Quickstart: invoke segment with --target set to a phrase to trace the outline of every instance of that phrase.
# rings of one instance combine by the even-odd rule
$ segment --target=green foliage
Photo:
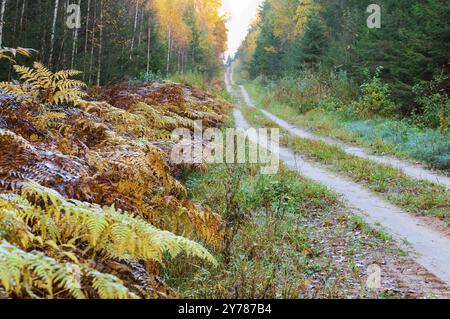
[[[437,117],[445,104],[443,92],[440,97],[429,93],[427,100],[415,98],[414,87],[424,81],[432,81],[433,75],[438,71],[449,75],[448,59],[450,30],[447,22],[450,15],[450,2],[442,0],[380,0],[379,4],[382,9],[382,29],[369,29],[366,23],[368,2],[358,1],[312,0],[307,2],[298,0],[265,0],[259,14],[257,23],[252,26],[236,57],[236,63],[244,78],[254,79],[261,76],[277,79],[287,76],[302,77],[302,70],[309,69],[325,73],[345,72],[352,81],[363,84],[363,96],[356,109],[366,116],[379,114],[400,117],[408,117],[412,114],[424,115],[422,124],[439,127]],[[374,70],[381,65],[385,70],[367,82],[366,70]],[[443,87],[448,95],[448,80]]]
[[[284,134],[282,138],[281,143],[299,154],[320,162],[341,173],[344,173],[356,182],[364,182],[372,190],[385,196],[388,200],[413,213],[428,216],[436,217],[443,220],[447,223],[450,219],[450,210],[449,195],[445,186],[441,186],[427,181],[419,181],[404,174],[400,169],[394,168],[386,164],[381,164],[349,154],[338,145],[330,145],[323,141],[294,137],[284,130]],[[246,113],[246,117],[257,127],[265,127],[267,124],[263,117],[258,116],[261,112],[248,109],[251,111]],[[275,192],[278,187],[273,186]],[[288,121],[292,121],[292,116]]]
[[[379,66],[376,70],[375,75],[361,85],[361,96],[359,101],[352,103],[352,108],[360,115],[364,117],[372,117],[376,115],[387,116],[391,116],[395,114],[395,105],[390,99],[391,91],[390,86],[382,81],[380,76],[383,68]]]
[[[440,128],[442,132],[444,132],[449,129],[450,117],[450,99],[443,87],[445,82],[450,78],[442,75],[437,75],[432,81],[428,82],[423,81],[415,86],[414,87],[414,92],[416,95],[416,102],[420,107],[421,114],[415,114],[414,121],[419,124],[429,127],[436,128]]]

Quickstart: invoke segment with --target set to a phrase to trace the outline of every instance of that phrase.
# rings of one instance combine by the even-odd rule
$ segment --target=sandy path
[[[444,282],[450,285],[450,239],[443,234],[430,228],[418,219],[386,201],[377,195],[369,191],[362,186],[344,177],[330,171],[321,165],[307,160],[284,147],[280,147],[280,160],[290,169],[298,171],[305,177],[322,184],[342,196],[353,213],[363,216],[373,227],[381,227],[388,232],[402,245],[406,242],[414,260]],[[236,128],[248,129],[250,125],[239,110],[235,109],[233,114]],[[249,139],[258,144],[258,138],[250,134]],[[226,81],[227,89],[233,94],[232,88],[227,78]]]
[[[269,112],[264,110],[261,110],[265,116],[281,127],[289,131],[293,135],[303,138],[314,140],[318,140],[330,145],[338,145],[347,153],[358,157],[371,160],[378,163],[386,164],[399,169],[405,174],[413,178],[421,180],[425,180],[446,186],[450,190],[450,178],[446,176],[438,174],[419,165],[415,165],[403,160],[389,156],[379,156],[370,154],[370,151],[364,148],[350,146],[334,139],[329,138],[316,135],[308,131],[293,125]],[[240,86],[242,94],[247,105],[251,107],[255,107],[254,103],[249,96],[244,86]]]

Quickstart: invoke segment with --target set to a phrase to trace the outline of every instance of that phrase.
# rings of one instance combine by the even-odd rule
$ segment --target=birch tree
[[[132,52],[134,48],[135,42],[135,36],[137,29],[138,20],[139,10],[139,0],[136,0],[135,9],[134,21],[133,28],[131,45],[130,56],[130,60],[132,57]]]
[[[100,15],[99,34],[99,45],[98,60],[97,79],[97,86],[100,86],[101,80],[101,66],[102,56],[102,52],[103,46],[102,48],[103,32],[103,0],[100,0]]]
[[[55,0],[54,7],[54,11],[52,25],[50,40],[49,62],[49,64],[50,68],[52,65],[54,50],[54,46],[56,31],[56,25],[59,7],[59,0]]]
[[[1,8],[0,13],[0,48],[2,47],[3,43],[3,33],[4,21],[4,17],[6,6],[6,4],[7,0],[2,0]]]
[[[71,69],[75,68],[74,67],[74,63],[75,55],[77,54],[78,36],[79,28],[78,30],[78,25],[74,28],[73,33],[74,31],[73,38],[72,46],[71,63]],[[78,5],[80,8],[81,2],[81,0],[78,0]]]

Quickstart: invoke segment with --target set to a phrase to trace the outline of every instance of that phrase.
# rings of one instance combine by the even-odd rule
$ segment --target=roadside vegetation
[[[363,1],[310,0],[306,3],[302,0],[265,0],[262,4],[257,17],[251,27],[234,60],[229,62],[240,84],[252,82],[248,87],[259,104],[281,117],[302,125],[322,134],[369,146],[375,151],[405,157],[428,164],[433,167],[448,170],[450,166],[450,72],[448,56],[450,31],[446,24],[450,11],[450,3],[439,0],[418,1],[380,0],[378,4],[382,11],[381,28],[371,28],[368,24],[368,4]]]
[[[408,294],[407,290],[399,289],[395,280],[387,276],[383,290],[371,290],[366,287],[366,268],[372,264],[390,262],[391,258],[402,258],[405,254],[394,245],[390,236],[369,226],[360,218],[347,212],[337,196],[324,187],[303,178],[297,173],[288,171],[282,168],[276,176],[261,175],[259,166],[234,166],[221,165],[208,168],[205,172],[186,172],[183,177],[191,200],[198,202],[205,207],[213,208],[222,216],[229,229],[234,229],[229,235],[230,247],[217,257],[221,266],[216,269],[193,269],[192,276],[185,276],[185,264],[180,259],[178,272],[168,272],[166,277],[171,278],[170,283],[181,291],[184,296],[191,298],[301,298],[400,297]]]
[[[261,127],[279,127],[283,133],[281,141],[283,145],[308,158],[329,166],[334,170],[347,176],[359,183],[364,183],[367,187],[383,196],[394,204],[412,213],[424,216],[431,216],[443,221],[446,225],[450,226],[450,195],[446,187],[423,180],[419,181],[406,175],[400,170],[385,164],[381,164],[346,153],[340,146],[329,145],[324,142],[311,140],[292,136],[289,132],[270,121],[263,113],[256,109],[245,107],[244,111],[246,118],[254,125]]]
[[[388,119],[379,116],[374,118],[361,117],[355,110],[335,100],[326,98],[319,103],[319,101],[307,110],[303,109],[302,99],[293,96],[295,91],[298,95],[305,95],[301,85],[286,87],[286,82],[281,81],[264,85],[259,79],[251,82],[246,82],[245,86],[252,98],[257,102],[257,106],[263,108],[293,124],[310,130],[320,135],[336,138],[347,143],[366,147],[378,154],[390,154],[413,161],[420,161],[433,167],[445,170],[450,167],[450,131],[430,128],[415,125],[405,120]],[[283,96],[278,95],[281,90]],[[296,83],[302,81],[297,79]]]

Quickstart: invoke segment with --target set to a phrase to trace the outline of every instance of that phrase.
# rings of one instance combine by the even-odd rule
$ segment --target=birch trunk
[[[49,65],[51,68],[52,64],[54,49],[55,35],[56,29],[56,23],[58,14],[59,4],[59,0],[55,0],[54,10],[52,26],[51,32],[50,43],[49,61]]]
[[[78,35],[78,29],[79,28],[75,27],[73,37],[72,49],[71,60],[71,69],[75,68],[74,67],[74,62],[75,56],[77,53]],[[78,6],[81,6],[81,0],[78,0]]]
[[[95,31],[97,20],[97,13],[95,5],[94,7],[94,12],[92,29],[91,46],[90,58],[89,67],[89,84],[92,84],[92,80],[93,64],[94,57],[95,37]]]
[[[137,30],[137,24],[139,9],[139,2],[140,1],[136,0],[136,6],[135,11],[134,24],[132,38],[130,54],[129,58],[132,59],[132,52],[134,48],[135,42],[135,34]]]
[[[23,28],[23,24],[25,12],[26,4],[26,0],[23,0],[22,5],[20,18],[20,22],[19,24],[20,28],[20,32],[22,32]]]
[[[150,59],[151,41],[151,21],[152,23],[150,12],[149,14],[148,28],[147,45],[147,76],[150,72]]]
[[[167,77],[169,75],[170,67],[170,60],[171,42],[171,30],[169,27],[168,34],[168,40],[167,57],[166,74]]]
[[[2,47],[3,43],[3,33],[4,19],[4,15],[6,7],[6,4],[7,0],[2,0],[1,8],[0,13],[0,48]]]
[[[98,61],[97,80],[97,86],[100,86],[101,80],[101,69],[102,49],[103,29],[103,0],[100,0],[100,16],[99,35],[99,44]]]

